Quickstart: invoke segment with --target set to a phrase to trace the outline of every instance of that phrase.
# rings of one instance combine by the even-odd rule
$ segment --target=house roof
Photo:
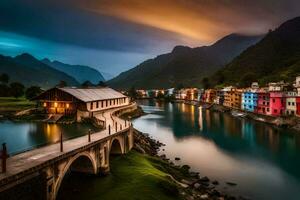
[[[119,92],[113,89],[108,87],[94,88],[82,88],[69,87],[65,87],[61,88],[57,88],[67,93],[84,102],[88,102],[95,101],[110,99],[121,98],[127,97],[126,96]]]

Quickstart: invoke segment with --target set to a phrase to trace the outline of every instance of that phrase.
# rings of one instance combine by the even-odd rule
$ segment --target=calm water
[[[174,157],[180,157],[182,160],[174,162],[178,164],[189,164],[193,170],[199,171],[201,175],[205,175],[222,183],[219,187],[219,189],[255,199],[271,200],[272,199],[300,199],[300,134],[285,130],[276,129],[268,125],[250,120],[232,117],[232,115],[198,109],[197,107],[183,104],[159,103],[151,101],[141,101],[140,103],[145,112],[149,114],[135,120],[133,125],[139,130],[147,133],[166,144],[165,151],[160,152],[165,154],[174,161]],[[236,182],[238,186],[226,186],[225,181]]]
[[[6,141],[8,150],[10,154],[14,154],[20,152],[37,147],[38,146],[42,146],[46,144],[58,142],[60,137],[60,133],[63,132],[63,138],[66,139],[81,136],[86,134],[90,128],[94,131],[97,131],[94,127],[88,124],[83,124],[85,123],[67,125],[57,124],[53,124],[30,122],[20,122],[4,121],[0,121],[0,144]]]

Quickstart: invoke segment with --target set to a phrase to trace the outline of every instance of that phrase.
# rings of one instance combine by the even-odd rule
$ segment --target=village
[[[266,87],[260,87],[258,83],[254,82],[247,88],[239,88],[232,86],[228,86],[221,89],[210,89],[188,88],[177,89],[173,88],[165,90],[137,90],[138,97],[143,98],[157,98],[166,97],[176,102],[182,101],[194,104],[203,104],[207,109],[214,105],[218,105],[230,110],[236,111],[236,115],[242,116],[244,113],[238,113],[238,111],[246,113],[252,113],[260,115],[275,117],[294,116],[300,116],[300,76],[297,76],[294,84],[290,84],[283,81],[268,83]]]

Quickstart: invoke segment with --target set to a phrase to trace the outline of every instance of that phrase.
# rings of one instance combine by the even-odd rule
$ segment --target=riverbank
[[[135,129],[135,143],[134,150],[147,157],[152,161],[154,161],[153,165],[163,172],[167,178],[170,185],[176,184],[176,189],[172,189],[178,194],[178,199],[187,199],[185,200],[199,199],[247,199],[243,197],[235,197],[230,194],[222,193],[216,188],[219,183],[217,180],[210,180],[207,176],[203,176],[197,172],[190,171],[190,167],[187,165],[176,165],[169,159],[164,155],[158,155],[158,150],[165,145],[151,138],[146,134],[142,133]],[[227,183],[228,187],[229,186],[235,187],[236,183]],[[175,160],[180,160],[180,158],[175,158]]]
[[[24,110],[33,108],[35,107],[35,103],[24,98],[3,97],[0,97],[0,116],[5,117],[7,117],[13,115],[17,112]]]

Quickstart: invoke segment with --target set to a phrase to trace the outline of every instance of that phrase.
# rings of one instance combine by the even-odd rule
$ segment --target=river
[[[199,109],[198,107],[181,103],[176,104],[166,103],[161,103],[149,100],[139,102],[143,109],[148,114],[135,120],[134,121],[134,127],[143,132],[148,133],[155,138],[166,144],[161,154],[165,154],[177,164],[187,164],[191,166],[193,170],[198,171],[203,176],[207,176],[213,180],[217,180],[221,183],[218,189],[253,199],[270,199],[274,200],[278,199],[300,199],[300,134],[283,129],[279,129],[260,122],[256,122],[248,119],[236,118],[227,113],[222,113]],[[229,186],[225,182],[232,182],[237,183],[237,186]],[[181,161],[174,161],[174,157],[180,157]]]
[[[50,124],[39,122],[15,122],[6,120],[4,121],[0,121],[0,144],[5,142],[7,145],[8,153],[11,155],[15,154],[38,147],[43,146],[49,144],[58,142],[60,138],[60,133],[63,133],[63,139],[65,140],[87,134],[89,130],[95,131],[99,130],[90,124],[84,123],[77,123],[65,125],[66,124]]]
[[[134,127],[143,132],[148,133],[154,138],[166,144],[160,153],[165,154],[177,164],[187,164],[191,166],[192,170],[200,172],[201,176],[207,176],[212,180],[218,180],[220,184],[217,189],[253,199],[266,200],[288,199],[293,200],[300,199],[300,134],[286,130],[275,128],[266,124],[246,119],[232,117],[230,114],[214,112],[203,110],[191,105],[181,104],[161,103],[147,100],[138,102],[148,114],[133,121]],[[91,126],[86,124],[59,125],[53,124],[19,122],[4,121],[0,123],[0,142],[6,142],[10,154],[16,153],[50,143],[57,142],[62,131],[65,139],[80,136],[87,133]],[[103,179],[98,178],[90,182],[84,182],[84,187],[79,186],[82,195],[90,193],[90,189],[99,190],[94,186]],[[229,186],[225,182],[235,182],[238,186]],[[174,157],[180,157],[181,161],[174,161]],[[83,184],[79,180],[78,185]]]

